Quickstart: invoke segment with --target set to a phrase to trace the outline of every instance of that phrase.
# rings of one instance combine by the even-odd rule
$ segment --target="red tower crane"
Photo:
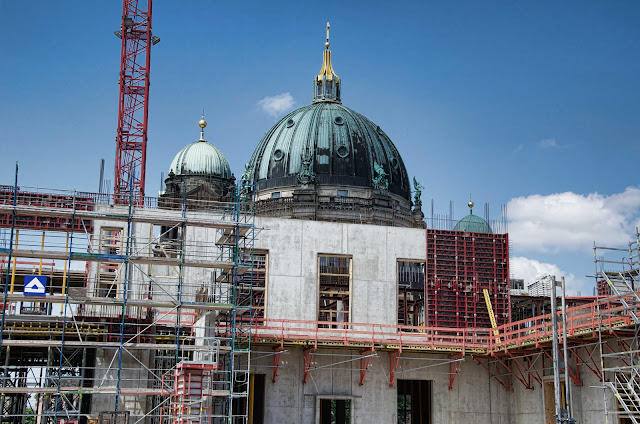
[[[123,0],[123,7],[121,29],[115,33],[121,40],[121,61],[119,81],[119,99],[118,122],[116,141],[116,153],[114,199],[116,204],[124,204],[129,202],[129,196],[132,195],[134,203],[142,204],[144,200],[149,92],[150,56],[151,45],[157,44],[161,39],[152,35],[152,0]]]

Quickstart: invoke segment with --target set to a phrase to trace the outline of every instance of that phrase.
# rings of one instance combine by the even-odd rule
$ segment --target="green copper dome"
[[[200,175],[215,176],[222,178],[231,178],[232,173],[228,161],[218,148],[212,144],[204,140],[199,140],[186,145],[175,157],[170,166],[170,171],[177,175],[191,175],[196,174]]]
[[[374,183],[384,178],[388,185],[387,190],[410,201],[410,185],[406,169],[398,151],[390,139],[380,127],[359,113],[336,102],[319,101],[291,112],[274,125],[265,135],[255,150],[245,172],[246,179],[255,184],[256,190],[297,185],[303,177],[319,185],[338,185],[357,186],[365,188],[378,188],[379,184]]]
[[[459,221],[454,228],[453,231],[471,232],[484,233],[492,233],[492,230],[488,223],[482,218],[476,215],[470,214]]]

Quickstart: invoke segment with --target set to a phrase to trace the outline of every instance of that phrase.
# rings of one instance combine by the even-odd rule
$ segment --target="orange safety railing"
[[[595,335],[599,330],[627,326],[633,324],[633,319],[618,297],[609,297],[611,298],[599,299],[594,302],[566,309],[567,337],[583,335],[591,333]],[[549,340],[552,336],[551,313],[531,318],[510,323],[497,327],[499,341],[491,340],[493,350],[502,350],[515,347],[521,347]],[[634,297],[630,295],[624,297],[628,304],[634,304]],[[558,318],[558,331],[562,333],[562,320]],[[561,317],[561,312],[557,313]]]
[[[522,347],[531,347],[548,341],[552,338],[551,313],[532,318],[505,324],[496,328],[498,335],[492,337],[490,328],[456,328],[392,325],[363,323],[276,319],[253,319],[251,323],[241,321],[237,323],[240,333],[250,331],[252,341],[284,344],[304,342],[309,345],[328,344],[358,347],[363,345],[396,348],[414,347],[418,349],[451,351],[482,350],[492,352]],[[566,309],[567,333],[568,337],[593,335],[600,330],[627,326],[633,324],[633,319],[617,297],[612,297]],[[558,319],[559,332],[562,332],[562,320]],[[627,302],[631,305],[633,296],[628,296]],[[218,330],[225,332],[224,326]]]
[[[487,349],[491,329],[479,328],[454,328],[375,324],[365,323],[346,323],[323,321],[288,320],[282,319],[254,319],[250,328],[252,340],[256,342],[267,339],[276,340],[282,344],[293,341],[304,341],[311,345],[326,344],[339,344],[345,346],[414,346],[432,350],[443,349],[457,350],[474,349]]]

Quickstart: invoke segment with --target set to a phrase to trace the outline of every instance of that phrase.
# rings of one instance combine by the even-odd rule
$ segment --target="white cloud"
[[[516,153],[518,153],[524,150],[524,144],[519,144],[513,151],[514,155]]]
[[[280,116],[284,112],[290,109],[295,105],[295,101],[289,92],[280,94],[266,97],[257,102],[257,106],[265,112],[270,115],[274,117]]]
[[[549,139],[542,139],[537,143],[537,147],[541,149],[566,149],[570,147],[569,145],[563,144],[559,144],[556,139],[552,138],[547,138]]]
[[[513,278],[525,279],[525,289],[527,289],[529,284],[533,283],[540,277],[546,274],[552,275],[557,277],[558,281],[564,276],[568,295],[576,295],[579,290],[582,295],[588,296],[592,294],[592,289],[593,283],[578,280],[574,274],[563,271],[561,268],[554,264],[546,263],[524,257],[510,257],[510,272]]]
[[[570,192],[514,198],[508,202],[509,233],[514,245],[521,249],[543,252],[565,250],[580,250],[592,247],[594,241],[601,245],[618,246],[626,244],[635,234],[634,230],[640,221],[640,187],[628,187],[624,192],[607,196],[592,192],[586,196]]]
[[[545,149],[548,148],[555,148],[559,147],[555,139],[543,139],[538,142],[538,147]]]

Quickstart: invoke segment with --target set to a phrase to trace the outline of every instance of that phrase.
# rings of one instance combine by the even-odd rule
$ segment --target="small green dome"
[[[170,171],[177,175],[191,175],[195,174],[202,175],[215,176],[226,179],[231,178],[231,170],[228,161],[219,149],[212,144],[204,140],[198,140],[187,145],[175,156],[170,166]]]
[[[492,233],[492,230],[488,223],[482,218],[476,215],[470,214],[459,221],[454,228],[453,231],[471,232],[484,233]]]

